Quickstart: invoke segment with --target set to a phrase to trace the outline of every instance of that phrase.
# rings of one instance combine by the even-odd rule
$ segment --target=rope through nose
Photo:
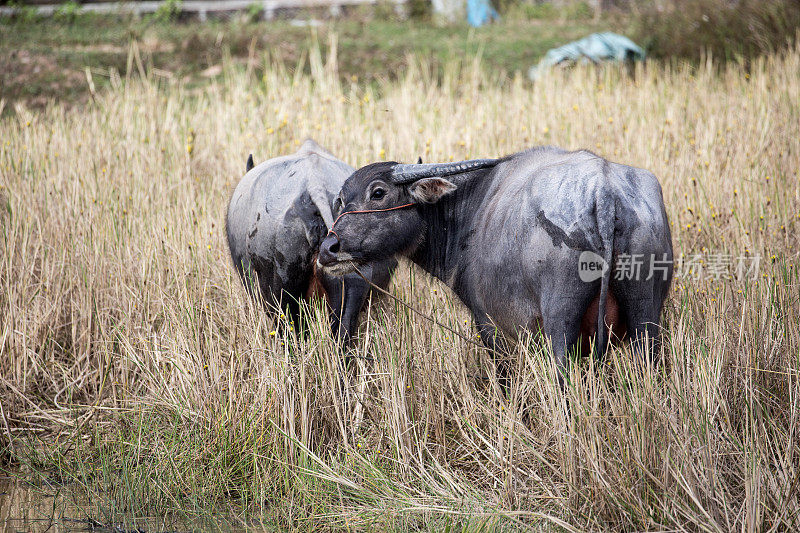
[[[351,214],[371,213],[391,211],[410,207],[416,204],[412,203],[409,203],[398,206],[391,207],[389,208],[379,209],[359,210],[347,211],[340,214],[333,223],[327,235],[333,234],[339,239],[338,234],[333,230],[336,224],[344,215]]]

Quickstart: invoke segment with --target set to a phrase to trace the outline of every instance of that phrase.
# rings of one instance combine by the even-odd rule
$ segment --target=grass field
[[[0,461],[86,494],[86,514],[105,523],[132,522],[143,516],[226,517],[246,524],[310,529],[463,529],[792,531],[800,520],[800,278],[798,274],[800,222],[800,49],[753,61],[747,73],[732,63],[723,69],[648,65],[632,78],[614,69],[580,69],[547,77],[536,84],[491,73],[472,60],[446,64],[440,77],[426,59],[407,58],[397,79],[366,84],[342,80],[334,52],[324,57],[312,47],[306,71],[288,72],[281,62],[242,65],[225,59],[221,75],[197,88],[133,63],[131,77],[114,77],[81,108],[51,104],[39,113],[19,105],[0,122]],[[664,318],[663,364],[652,370],[615,347],[599,369],[583,360],[573,366],[572,385],[562,394],[539,338],[520,345],[510,398],[499,395],[487,353],[390,301],[376,302],[366,314],[359,343],[361,358],[356,376],[339,376],[337,357],[317,306],[309,335],[273,334],[277,324],[246,297],[227,256],[222,215],[250,151],[259,160],[292,152],[309,135],[356,167],[378,159],[442,161],[507,154],[538,143],[590,149],[613,160],[647,168],[661,179],[677,254],[702,254],[703,274],[676,278]],[[472,337],[469,317],[444,286],[405,264],[393,283],[392,293]],[[750,258],[762,258],[756,276],[710,276],[711,257]]]
[[[81,15],[72,24],[46,19],[26,23],[0,19],[0,97],[8,101],[21,101],[39,110],[54,100],[71,105],[85,103],[89,98],[86,67],[93,73],[95,88],[109,87],[114,74],[128,70],[131,45],[137,46],[143,64],[158,75],[196,86],[204,86],[217,75],[223,62],[245,64],[252,61],[259,70],[264,64],[252,57],[268,51],[273,60],[293,69],[318,39],[326,47],[331,33],[337,35],[338,71],[343,81],[357,76],[362,84],[384,79],[398,79],[411,53],[424,57],[438,70],[448,63],[481,54],[486,68],[507,76],[526,71],[551,48],[615,25],[584,18],[554,19],[512,19],[480,29],[470,29],[466,24],[443,27],[425,19],[410,22],[375,17],[371,11],[366,11],[360,19],[354,12],[347,19],[323,21],[320,27],[294,27],[288,19],[269,22],[251,22],[239,20],[169,23],[148,19],[121,21],[113,17]],[[314,18],[306,13],[302,18]]]

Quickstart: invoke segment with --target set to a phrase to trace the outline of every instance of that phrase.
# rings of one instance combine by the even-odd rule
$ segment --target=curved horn
[[[441,177],[457,174],[483,168],[492,167],[498,163],[499,159],[477,159],[451,163],[415,164],[398,164],[393,167],[392,176],[392,181],[397,184],[409,183],[424,178],[436,176]]]

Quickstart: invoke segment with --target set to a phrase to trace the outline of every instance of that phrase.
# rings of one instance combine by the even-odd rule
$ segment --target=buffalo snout
[[[324,240],[321,244],[318,256],[319,263],[323,266],[329,266],[337,262],[337,255],[340,250],[340,243],[338,238],[335,234],[331,233]]]

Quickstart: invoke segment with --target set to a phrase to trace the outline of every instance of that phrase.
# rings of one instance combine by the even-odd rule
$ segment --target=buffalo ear
[[[421,178],[413,183],[409,186],[409,193],[416,201],[424,203],[432,204],[437,202],[446,195],[451,193],[457,189],[457,186],[448,180],[440,177]]]

